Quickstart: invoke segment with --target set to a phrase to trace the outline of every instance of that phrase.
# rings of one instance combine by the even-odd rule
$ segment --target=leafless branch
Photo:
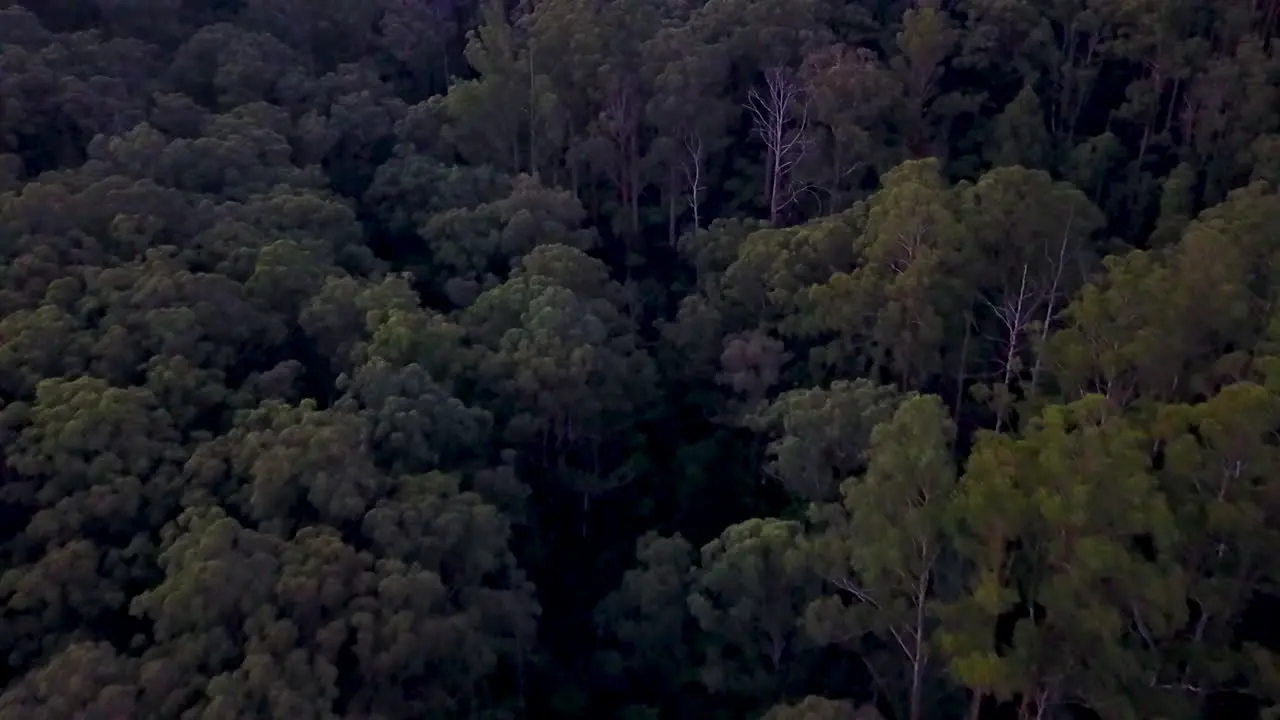
[[[701,195],[705,188],[702,184],[702,169],[704,154],[704,144],[700,133],[694,131],[685,135],[684,140],[685,155],[682,165],[688,191],[688,201],[692,214],[695,228],[700,227],[700,201]]]
[[[764,144],[767,152],[766,197],[769,205],[771,222],[776,223],[779,216],[804,190],[803,186],[797,191],[792,184],[793,170],[809,150],[810,143],[807,132],[809,120],[809,99],[800,82],[789,69],[776,67],[766,70],[764,87],[749,90],[747,108],[753,117],[756,134]]]
[[[827,580],[840,589],[851,594],[859,600],[875,609],[879,609],[879,605],[870,594],[858,586],[850,579],[846,577],[831,577]]]

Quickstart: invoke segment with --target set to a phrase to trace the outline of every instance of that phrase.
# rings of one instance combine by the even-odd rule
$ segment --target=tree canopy
[[[1280,0],[0,0],[0,720],[539,720],[1181,720],[1280,716],[1280,222]]]

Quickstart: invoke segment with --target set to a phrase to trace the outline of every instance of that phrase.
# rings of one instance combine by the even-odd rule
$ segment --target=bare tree
[[[694,228],[700,227],[700,205],[701,195],[705,188],[703,184],[702,169],[705,153],[701,132],[693,131],[686,134],[683,141],[684,149],[681,165],[685,180],[688,196],[688,203],[691,211]]]
[[[1039,305],[1039,298],[1035,289],[1029,285],[1030,263],[1023,263],[1015,281],[1007,282],[998,302],[984,299],[1001,326],[1003,338],[1004,352],[999,362],[1001,375],[1000,386],[1009,392],[1021,368],[1020,358],[1023,336]],[[1005,400],[1003,395],[997,399],[998,410],[995,430],[999,432],[1006,418]]]
[[[1044,346],[1053,322],[1061,308],[1060,301],[1065,281],[1064,275],[1075,238],[1074,231],[1075,210],[1072,206],[1062,232],[1056,242],[1045,242],[1043,258],[1029,257],[1005,276],[998,301],[983,300],[1001,326],[1001,337],[996,339],[1004,348],[999,364],[1000,384],[1007,393],[1012,393],[1015,384],[1023,383],[1024,355],[1030,352],[1032,359],[1030,382],[1025,385],[1027,391],[1034,392],[1040,375]],[[998,412],[996,428],[998,432],[1005,420],[1006,408]]]
[[[808,150],[809,142],[807,131],[809,116],[809,99],[795,73],[785,67],[774,67],[765,71],[764,89],[754,88],[750,91],[746,107],[752,114],[756,133],[766,147],[766,199],[768,203],[771,223],[776,225],[783,210],[790,206],[805,188],[794,180],[793,170]]]

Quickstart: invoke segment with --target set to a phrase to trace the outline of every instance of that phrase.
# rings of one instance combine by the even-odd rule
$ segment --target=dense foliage
[[[485,719],[546,718],[844,720],[1267,717],[1280,699],[1280,587],[1280,58],[1275,0],[45,0],[0,5],[0,720]]]

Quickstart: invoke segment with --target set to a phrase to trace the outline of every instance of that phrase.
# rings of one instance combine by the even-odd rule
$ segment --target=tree
[[[1177,533],[1173,514],[1150,469],[1150,438],[1120,416],[1108,400],[1094,394],[1070,405],[1046,407],[1020,439],[988,432],[981,434],[969,459],[954,507],[958,524],[955,547],[972,569],[964,596],[944,609],[939,640],[952,674],[973,692],[975,713],[983,695],[1014,704],[1021,719],[1044,717],[1066,704],[1079,704],[1110,717],[1141,717],[1134,690],[1148,681],[1132,629],[1139,622],[1152,637],[1170,637],[1186,610],[1173,590],[1177,575],[1167,558]],[[1142,551],[1142,542],[1154,550],[1154,562]]]
[[[521,61],[516,32],[502,2],[486,2],[482,10],[483,23],[469,32],[464,57],[478,77],[453,83],[446,94],[434,99],[451,122],[446,125],[445,133],[451,144],[468,159],[477,164],[486,164],[510,173],[526,170],[536,175],[538,167],[532,138],[537,129],[532,116],[536,101],[528,81],[529,73]],[[529,134],[522,147],[522,133]]]
[[[958,318],[946,311],[964,296],[963,256],[966,236],[952,192],[940,176],[940,165],[935,159],[906,162],[885,175],[882,187],[855,216],[865,214],[855,246],[856,269],[839,271],[804,291],[801,297],[805,334],[835,336],[828,352],[845,372],[865,372],[868,366],[889,371],[904,385],[919,383],[942,370],[943,350],[952,338],[961,335]]]
[[[81,623],[102,623],[128,633],[129,624],[125,616],[131,588],[152,578],[156,570],[152,534],[161,528],[187,493],[180,472],[187,453],[178,430],[153,394],[142,388],[118,388],[98,378],[84,377],[72,380],[48,378],[39,382],[33,403],[14,403],[3,409],[6,471],[5,498],[17,524],[5,545],[7,570],[0,577],[0,595],[11,620],[3,626],[10,669],[23,671],[84,638]]]
[[[655,379],[651,358],[636,340],[632,324],[616,305],[621,289],[607,277],[605,266],[575,249],[560,245],[543,245],[524,258],[521,269],[506,282],[482,294],[465,312],[463,323],[485,348],[476,370],[476,379],[497,408],[505,439],[527,449],[542,471],[551,473],[580,496],[582,505],[581,532],[586,533],[590,498],[633,480],[630,458],[612,461],[608,458],[628,446],[628,431],[651,400]]]
[[[903,13],[900,32],[895,36],[898,53],[890,64],[898,75],[904,92],[898,117],[904,128],[904,144],[913,157],[920,158],[935,154],[930,128],[931,123],[930,106],[937,93],[944,63],[953,50],[958,36],[947,15],[930,4],[923,4],[918,8],[908,9]]]
[[[962,216],[974,246],[969,257],[974,287],[981,298],[971,312],[979,338],[995,346],[988,352],[994,359],[992,370],[977,375],[991,382],[976,388],[979,394],[988,396],[995,409],[997,432],[1009,421],[1017,395],[1036,396],[1043,364],[1044,345],[1064,306],[1082,282],[1089,266],[1088,250],[1090,237],[1102,227],[1105,218],[1074,186],[1053,182],[1047,173],[1015,167],[994,169],[961,192]]]
[[[638,674],[649,696],[675,699],[690,672],[692,642],[689,611],[686,603],[696,572],[696,554],[693,547],[681,536],[664,537],[649,532],[636,542],[636,558],[638,566],[627,571],[616,589],[610,593],[597,609],[595,616],[598,632],[616,642],[617,672],[635,682]]]
[[[754,519],[728,528],[720,537],[703,548],[701,568],[688,599],[689,607],[705,637],[701,671],[701,682],[713,692],[743,695],[757,702],[774,699],[801,670],[805,643],[799,621],[805,605],[814,595],[817,576],[813,574],[799,543],[801,527],[798,523],[775,519]]]
[[[730,143],[726,128],[734,113],[734,106],[723,97],[731,59],[720,47],[703,41],[694,28],[685,24],[659,29],[643,48],[649,67],[647,74],[653,78],[654,91],[646,109],[648,124],[656,135],[650,153],[666,167],[666,187],[669,243],[681,237],[676,220],[683,214],[682,203],[688,206],[693,233],[701,229],[704,219],[702,205],[709,197],[712,179],[710,161]]]
[[[748,109],[752,115],[755,133],[764,145],[766,153],[766,180],[764,196],[771,224],[778,225],[782,212],[795,202],[804,188],[796,184],[795,169],[804,159],[811,141],[808,135],[809,115],[809,101],[798,78],[786,68],[772,67],[765,70],[763,90],[754,88],[749,92]]]
[[[768,459],[763,467],[769,475],[783,483],[792,492],[810,502],[830,501],[841,482],[863,469],[872,457],[871,439],[875,428],[891,418],[901,399],[891,387],[877,386],[863,378],[854,382],[836,381],[828,388],[797,389],[786,392],[747,419],[750,425],[775,436],[766,449]]]
[[[1059,385],[1068,391],[1100,392],[1120,403],[1133,403],[1140,397],[1155,401],[1179,400],[1193,394],[1211,392],[1216,384],[1242,379],[1247,354],[1261,336],[1267,323],[1272,279],[1259,273],[1274,253],[1266,224],[1279,207],[1269,189],[1257,185],[1235,192],[1225,203],[1206,210],[1186,231],[1177,245],[1159,254],[1140,252],[1106,258],[1107,274],[1085,288],[1064,313],[1065,327],[1050,339],[1050,356]]]
[[[1233,634],[1264,578],[1274,577],[1274,563],[1268,550],[1276,531],[1269,468],[1274,466],[1275,452],[1269,441],[1280,418],[1280,397],[1256,384],[1242,383],[1226,387],[1202,404],[1163,406],[1154,420],[1155,437],[1164,453],[1164,464],[1158,476],[1175,517],[1180,536],[1172,554],[1182,571],[1179,589],[1189,609],[1182,632],[1168,638],[1158,637],[1144,624],[1138,627],[1151,675],[1148,685],[1166,714],[1178,709],[1202,712],[1207,696],[1242,675],[1249,693],[1268,694],[1265,668],[1273,661],[1262,647],[1237,648]]]
[[[991,162],[993,166],[1002,167],[1020,166],[1028,169],[1045,170],[1052,168],[1053,146],[1043,119],[1044,112],[1040,98],[1031,86],[1026,85],[996,119],[995,124]]]
[[[884,127],[897,88],[894,77],[875,54],[866,48],[851,49],[844,45],[835,45],[810,53],[800,71],[811,122],[809,150],[797,164],[796,172],[804,182],[810,182],[827,196],[826,211],[843,211],[856,195],[870,173],[886,170],[894,154]]]
[[[809,513],[819,529],[810,542],[818,564],[834,593],[811,603],[804,618],[808,631],[820,642],[849,644],[879,665],[878,653],[862,639],[869,632],[882,642],[894,668],[905,672],[872,672],[876,678],[906,676],[904,717],[921,720],[932,703],[924,694],[937,665],[933,640],[942,590],[955,579],[946,577],[951,553],[948,521],[957,481],[952,452],[954,428],[940,399],[933,395],[909,397],[871,433],[867,472],[847,479],[841,486],[841,502],[831,505],[815,505]],[[883,687],[892,705],[899,707],[899,687]]]

